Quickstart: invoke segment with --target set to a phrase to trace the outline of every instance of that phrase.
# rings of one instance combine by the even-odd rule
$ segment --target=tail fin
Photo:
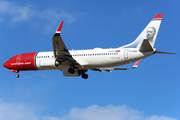
[[[136,39],[135,41],[127,45],[123,46],[123,48],[140,48],[142,43],[143,43],[143,40],[146,39],[147,39],[152,47],[153,49],[155,42],[159,29],[163,15],[164,14],[156,14],[155,17],[151,21],[141,33]]]

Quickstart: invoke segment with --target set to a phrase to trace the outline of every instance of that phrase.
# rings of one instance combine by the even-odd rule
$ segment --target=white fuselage
[[[74,50],[68,51],[77,62],[80,65],[78,69],[82,69],[101,68],[118,66],[126,64],[142,59],[151,55],[153,55],[154,52],[153,51],[147,52],[140,52],[138,48],[129,48],[123,49],[125,48],[108,49],[94,48],[96,49],[88,50]],[[69,67],[69,62],[65,61],[63,61],[60,63],[62,64],[57,67],[54,66],[54,63],[55,59],[53,51],[51,52],[39,52],[36,56],[36,60],[35,60],[37,68],[38,69],[40,70],[53,69],[67,70]]]

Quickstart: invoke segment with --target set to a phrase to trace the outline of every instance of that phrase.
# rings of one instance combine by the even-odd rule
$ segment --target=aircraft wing
[[[57,60],[62,61],[68,60],[73,61],[75,61],[72,57],[68,50],[67,49],[60,35],[63,23],[63,21],[62,21],[55,33],[52,38],[53,50],[55,58],[57,58]]]
[[[139,59],[137,62],[136,60],[136,63],[132,66],[134,67],[128,68],[111,68],[113,67],[105,68],[97,68],[91,69],[91,70],[103,72],[101,71],[104,70],[108,72],[113,72],[110,70],[125,70],[137,68],[140,61]]]

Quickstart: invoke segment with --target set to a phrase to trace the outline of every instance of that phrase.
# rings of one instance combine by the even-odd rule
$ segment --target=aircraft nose
[[[7,61],[2,65],[6,68],[8,68],[9,65],[8,65]]]

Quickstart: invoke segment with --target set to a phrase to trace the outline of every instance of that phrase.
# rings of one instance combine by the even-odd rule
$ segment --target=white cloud
[[[176,119],[164,116],[162,116],[154,115],[149,117],[145,117],[141,111],[135,110],[124,105],[122,106],[118,106],[108,105],[104,107],[99,106],[97,105],[93,105],[86,108],[78,108],[76,107],[72,108],[68,114],[60,116],[60,117],[44,115],[38,115],[39,111],[37,109],[30,107],[27,106],[23,104],[4,103],[3,101],[0,101],[0,120],[176,120]]]
[[[36,9],[33,5],[27,5],[23,6],[18,4],[14,2],[4,1],[6,0],[0,0],[0,22],[8,22],[15,23],[20,22],[27,21],[34,18],[37,20],[35,21],[40,20],[45,21],[49,23],[50,24],[54,24],[54,22],[61,20],[65,20],[69,23],[71,23],[75,21],[77,16],[77,14],[73,13],[75,14],[66,11],[60,10],[62,11],[58,11],[54,9],[50,8],[46,9],[41,11]]]
[[[75,21],[76,19],[76,15],[74,14],[75,15],[68,13],[70,12],[64,11],[62,11],[58,13],[58,12],[51,8],[48,9],[38,13],[39,15],[42,19],[46,19],[47,21],[52,20],[63,19],[67,19],[68,22],[71,23]]]
[[[129,108],[126,106],[125,105],[121,106],[116,106],[110,105],[103,107],[95,105],[84,108],[72,108],[69,114],[62,117],[61,118],[60,120],[96,120],[94,119],[101,120],[177,120],[175,119],[164,116],[157,116],[157,115],[149,117],[145,117],[143,116],[143,112],[139,111]]]
[[[32,10],[32,6],[28,5],[24,6],[20,6],[14,3],[6,1],[0,1],[0,9],[1,19],[7,20],[6,19],[8,18],[4,18],[10,16],[11,19],[9,20],[12,22],[17,22],[26,21],[30,19],[34,15],[35,11]]]
[[[38,115],[37,117],[33,112],[34,112],[34,109],[26,106],[22,104],[15,104],[9,103],[5,103],[1,101],[0,104],[0,120],[36,120],[38,119]]]
[[[43,11],[37,13],[37,18],[38,16],[40,20],[48,24],[43,25],[44,27],[43,29],[46,31],[54,30],[52,26],[56,25],[58,28],[57,22],[59,22],[59,25],[62,20],[67,22],[68,23],[73,23],[76,19],[77,15],[76,14],[72,14],[66,11],[61,11],[57,12],[57,11],[51,8],[50,8],[48,9],[47,9]]]

